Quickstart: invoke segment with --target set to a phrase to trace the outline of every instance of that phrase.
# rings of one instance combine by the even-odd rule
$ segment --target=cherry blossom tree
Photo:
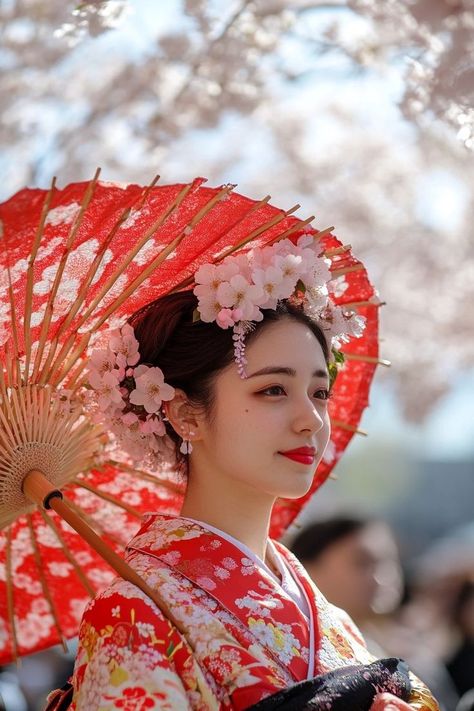
[[[107,178],[143,182],[159,171],[166,181],[187,179],[203,172],[213,183],[237,181],[241,190],[256,197],[271,192],[274,202],[288,208],[292,199],[302,203],[305,217],[314,211],[318,227],[330,226],[368,263],[384,302],[382,355],[394,361],[391,373],[408,416],[421,419],[462,370],[472,367],[474,348],[470,325],[474,288],[474,205],[468,194],[474,178],[474,0],[371,0],[323,1],[243,0],[221,4],[218,0],[191,0],[166,4],[169,17],[145,3],[119,0],[74,3],[9,0],[1,8],[2,30],[0,87],[3,193],[5,197],[24,185],[46,185],[55,172],[61,184],[89,178],[98,164]]]

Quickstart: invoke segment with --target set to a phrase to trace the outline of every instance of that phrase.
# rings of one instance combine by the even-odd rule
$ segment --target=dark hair
[[[182,389],[193,404],[201,408],[211,418],[214,399],[213,381],[216,375],[234,361],[233,329],[221,329],[215,322],[193,321],[193,315],[198,304],[197,298],[192,291],[187,290],[166,295],[146,305],[132,315],[128,320],[139,343],[140,363],[157,366],[163,371],[165,382],[174,387]],[[330,354],[326,338],[317,324],[298,306],[282,301],[273,309],[263,309],[263,320],[255,324],[255,328],[245,336],[247,346],[258,336],[266,325],[288,318],[300,322],[308,327],[321,345],[326,363],[329,363]],[[187,459],[178,451],[181,439],[167,421],[167,433],[175,444],[177,462],[182,473],[187,471]]]
[[[372,520],[346,516],[339,516],[320,522],[314,523],[301,531],[296,538],[291,546],[291,550],[299,560],[303,562],[314,561],[328,548],[333,544],[361,530],[370,524]]]

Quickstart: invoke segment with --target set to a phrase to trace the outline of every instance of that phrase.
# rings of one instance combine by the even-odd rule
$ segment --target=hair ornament
[[[286,238],[270,246],[254,248],[238,256],[230,255],[218,264],[204,264],[196,272],[194,293],[199,301],[193,321],[215,322],[221,329],[233,328],[234,354],[240,377],[245,378],[245,335],[253,323],[263,320],[263,309],[275,309],[278,301],[287,300],[302,307],[306,314],[316,321],[325,334],[330,350],[335,351],[352,336],[360,337],[365,327],[365,319],[354,312],[342,309],[331,300],[327,285],[331,281],[330,260],[322,256],[312,234],[304,233],[295,244]],[[338,358],[334,357],[336,369],[343,359],[339,353]]]
[[[169,455],[172,444],[166,434],[165,419],[161,409],[163,402],[172,400],[175,394],[174,388],[165,382],[162,370],[158,367],[142,364],[136,365],[140,359],[139,344],[130,325],[126,323],[122,328],[111,331],[107,348],[96,348],[92,353],[88,368],[89,384],[92,388],[89,399],[92,407],[94,421],[103,424],[134,460],[139,461],[148,458],[149,464],[158,465],[163,464],[165,453]]]
[[[229,255],[218,264],[207,263],[200,266],[194,276],[195,286],[193,292],[198,297],[198,305],[193,315],[193,321],[214,322],[222,329],[233,328],[234,357],[240,378],[246,378],[245,336],[263,319],[263,310],[276,308],[279,301],[286,300],[301,307],[308,316],[316,321],[324,333],[333,357],[329,365],[330,385],[334,383],[339,368],[343,366],[344,356],[338,348],[352,336],[360,337],[365,327],[365,318],[337,306],[331,299],[327,285],[331,281],[330,260],[322,256],[312,234],[304,233],[295,244],[286,238],[270,246],[257,247],[237,255]],[[162,403],[173,399],[175,390],[165,382],[163,373],[159,367],[140,364],[139,344],[130,325],[126,323],[122,328],[112,331],[107,345],[92,352],[89,367],[90,402],[95,421],[103,424],[135,461],[145,460],[156,467],[168,462],[174,446],[166,431]],[[191,444],[183,440],[179,451],[187,455],[191,450]]]

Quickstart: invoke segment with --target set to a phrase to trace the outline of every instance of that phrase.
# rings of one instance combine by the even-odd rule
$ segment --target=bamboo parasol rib
[[[64,651],[67,652],[66,642],[63,636],[56,611],[55,606],[47,585],[45,579],[41,557],[34,531],[31,517],[28,513],[27,519],[31,543],[37,567],[38,575],[40,581],[44,596],[48,603],[60,641]]]
[[[359,361],[361,362],[372,363],[386,367],[390,367],[391,362],[385,359],[381,359],[371,356],[363,354],[349,353],[344,353],[345,360]]]
[[[81,224],[83,216],[92,198],[98,179],[100,172],[98,168],[94,177],[86,189],[80,210],[73,223],[65,245],[64,249],[52,287],[49,293],[39,339],[39,345],[36,354],[34,368],[32,377],[33,383],[38,374],[45,345],[47,341],[47,336],[51,321],[53,310],[53,306],[65,267],[67,259],[71,251],[72,247],[73,241]],[[32,294],[27,291],[27,298],[31,298]]]
[[[352,425],[335,419],[331,419],[332,426],[341,429],[364,436],[367,436],[367,432],[363,431]]]
[[[160,252],[157,256],[105,311],[93,325],[70,355],[66,362],[62,363],[70,347],[67,341],[51,366],[48,362],[48,367],[54,372],[61,362],[60,378],[55,373],[49,381],[56,385],[66,377],[71,368],[85,351],[92,333],[98,331],[111,314],[157,269],[189,233],[185,229],[169,244]],[[92,303],[81,317],[76,325],[76,330],[80,329],[94,310],[114,285],[121,274],[141,248],[151,236],[179,206],[184,198],[191,189],[193,184],[185,187],[165,212],[153,225],[126,257],[123,262],[112,275]],[[193,218],[188,226],[191,230],[221,199],[231,191],[232,185],[224,188],[207,203]],[[100,260],[96,261],[94,275],[99,266]],[[76,302],[74,308],[77,312],[79,307]],[[85,297],[85,290],[81,295],[81,299]]]
[[[13,594],[12,571],[12,533],[10,528],[8,528],[6,534],[6,581],[7,603],[7,612],[9,624],[12,636],[12,649],[13,657],[16,661],[18,658],[18,643],[14,613]]]
[[[98,293],[91,304],[81,316],[76,328],[80,329],[98,305],[114,285],[119,277],[137,254],[150,238],[179,207],[192,188],[192,184],[184,187],[173,201],[168,206],[125,257],[121,264],[109,278],[102,288]],[[90,282],[99,268],[100,262],[105,250],[101,250],[100,259],[98,259],[99,253],[90,268]],[[86,289],[83,289],[78,298],[78,306],[74,306],[76,313],[82,304],[86,294]],[[110,232],[106,240],[106,244],[110,244]],[[158,256],[160,259],[161,253]]]
[[[59,542],[61,550],[68,561],[72,566],[77,576],[90,596],[93,597],[95,591],[75,559],[64,540],[63,536],[54,522],[51,517],[47,515],[43,509],[39,509],[44,521],[51,529]]]
[[[134,206],[125,209],[110,231],[100,248],[85,277],[83,285],[79,294],[72,308],[69,312],[58,333],[58,337],[65,332],[79,310],[107,249],[110,245],[117,232],[129,216]],[[120,266],[120,270],[119,274],[125,269],[133,258],[147,241],[156,231],[169,214],[165,213],[165,217],[161,216],[144,235]],[[160,176],[156,176],[150,185],[146,188],[137,208],[138,211],[145,201],[151,190],[158,180]],[[83,319],[87,320],[87,312]]]
[[[130,467],[128,470],[133,474],[134,478],[149,482],[160,487],[162,487],[176,494],[182,494],[183,490],[181,486],[181,488],[170,481],[159,478],[158,477],[139,470],[134,470]],[[121,470],[126,471],[128,469],[122,464],[117,466],[119,466]]]
[[[104,541],[108,539],[121,548],[123,548],[126,543],[125,538],[121,538],[106,528],[94,517],[86,513],[76,504],[69,498],[67,500],[67,506],[76,514],[78,518],[82,520],[89,526],[91,530],[99,534]]]
[[[90,330],[98,330],[111,314],[114,311],[141,285],[149,275],[159,267],[168,256],[172,253],[185,237],[191,234],[184,229],[167,247],[165,247],[157,256],[127,288],[120,296],[113,305],[109,306],[104,313],[93,326]],[[193,219],[189,225],[190,230],[211,210],[222,197],[230,193],[231,187],[224,188],[205,205]],[[85,315],[90,315],[90,308]],[[175,205],[172,209],[176,209],[179,205]],[[183,198],[187,192],[183,191]],[[115,276],[118,278],[119,274]]]
[[[375,302],[367,300],[363,301],[356,301],[344,303],[343,306],[349,309],[352,309],[366,307],[372,307],[379,308],[384,305],[384,302]]]
[[[332,270],[331,271],[333,278],[335,278],[351,273],[359,271],[366,269],[363,264],[359,263],[354,265]]]
[[[247,220],[255,212],[268,203],[270,196],[268,195],[261,200],[250,207],[250,209],[243,214],[227,228],[229,230],[233,230],[239,226],[243,222]],[[173,293],[193,284],[194,278],[191,276],[183,280],[170,291]],[[223,256],[213,257],[213,264],[222,261]],[[223,230],[219,236],[220,237],[224,236],[225,232]]]
[[[56,178],[54,177],[44,202],[40,218],[32,246],[31,254],[28,260],[27,278],[25,308],[24,328],[25,348],[26,359],[24,372],[25,384],[28,378],[31,354],[31,335],[30,331],[32,307],[32,298],[34,283],[33,272],[34,264],[43,232],[45,223],[51,202],[56,182]]]
[[[118,499],[109,493],[102,491],[85,481],[76,478],[72,482],[80,487],[92,493],[103,500],[113,504],[129,513],[139,519],[142,519],[142,513],[133,507]]]

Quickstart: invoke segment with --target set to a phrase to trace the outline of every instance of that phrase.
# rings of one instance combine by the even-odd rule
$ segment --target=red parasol
[[[2,224],[0,262],[0,553],[0,664],[75,636],[85,602],[115,574],[101,556],[105,556],[125,575],[107,551],[121,552],[147,510],[179,513],[184,487],[167,472],[137,470],[125,456],[113,456],[107,446],[107,434],[89,420],[87,411],[74,398],[84,385],[84,371],[91,349],[109,329],[122,325],[131,314],[160,295],[191,286],[193,274],[202,263],[219,261],[231,252],[266,245],[287,236],[294,240],[306,231],[314,235],[331,261],[335,303],[355,309],[368,320],[363,336],[343,346],[347,363],[338,377],[330,407],[333,430],[329,451],[317,471],[311,491],[298,501],[279,500],[274,508],[271,534],[278,538],[329,474],[357,429],[378,359],[378,301],[362,264],[328,229],[319,231],[291,215],[299,205],[285,212],[269,204],[269,196],[257,202],[232,191],[235,186],[204,187],[202,177],[189,184],[139,186],[100,182],[95,176],[94,181],[72,184],[61,190],[24,189],[0,206]],[[100,555],[83,540],[90,537],[83,521],[98,534],[94,543]],[[64,500],[54,497],[56,489],[62,489]],[[44,511],[43,503],[49,504],[55,511]]]

